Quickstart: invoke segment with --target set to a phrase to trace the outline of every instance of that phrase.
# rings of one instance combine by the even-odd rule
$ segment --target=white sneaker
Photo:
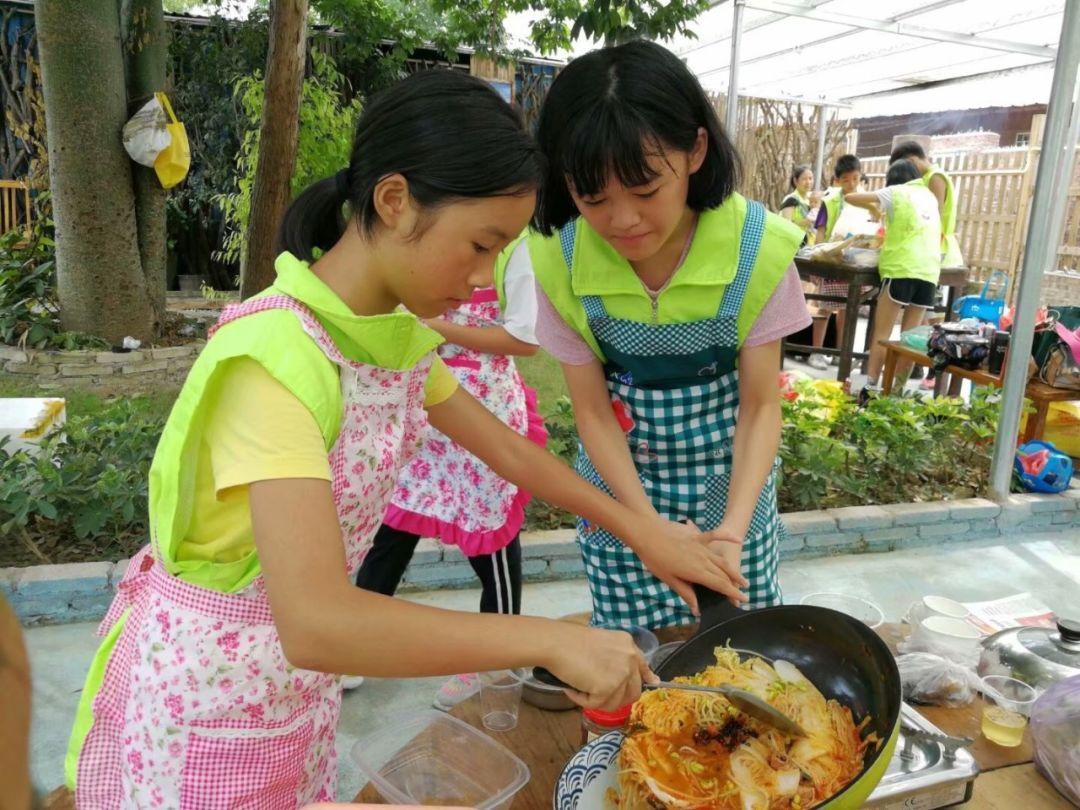
[[[812,354],[808,362],[811,367],[820,370],[827,370],[829,367],[829,361],[823,354]]]
[[[480,688],[480,680],[478,674],[473,673],[455,675],[441,686],[433,701],[433,707],[443,711],[448,711],[479,692]]]
[[[342,686],[344,690],[352,690],[358,688],[363,684],[365,679],[364,676],[342,676],[341,680]]]

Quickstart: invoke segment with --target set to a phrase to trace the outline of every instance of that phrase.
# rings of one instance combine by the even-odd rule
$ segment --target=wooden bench
[[[33,220],[33,205],[31,200],[29,184],[24,180],[0,179],[0,235],[6,234],[12,231],[20,231],[23,235],[23,239],[18,243],[18,247],[24,247],[28,244],[31,237],[31,228]]]
[[[1031,381],[1027,383],[1025,395],[1035,406],[1035,413],[1028,418],[1022,438],[1024,442],[1041,437],[1044,431],[1050,404],[1056,402],[1080,401],[1080,392],[1067,389],[1055,388],[1037,381]],[[885,395],[891,394],[897,363],[902,358],[920,366],[931,368],[935,365],[927,354],[897,341],[883,341],[881,345],[885,347],[886,354],[883,372],[882,389]],[[983,370],[970,370],[951,364],[939,373],[935,389],[935,397],[944,391],[945,375],[952,375],[955,380],[966,379],[977,385],[989,385],[1001,388],[1001,378]]]

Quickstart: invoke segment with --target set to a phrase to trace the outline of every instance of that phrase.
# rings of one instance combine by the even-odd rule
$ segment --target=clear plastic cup
[[[982,691],[988,705],[984,707],[981,722],[981,730],[984,736],[992,742],[1004,747],[1017,747],[1022,743],[1029,716],[1037,695],[1036,689],[1019,680],[1004,676],[987,676],[982,679]]]
[[[884,623],[884,614],[880,607],[869,601],[854,596],[838,593],[818,592],[809,594],[800,599],[799,604],[828,608],[845,614],[862,622],[872,629],[876,629]]]
[[[524,683],[527,673],[523,670],[502,670],[498,671],[479,673],[482,724],[489,730],[503,732],[513,729],[517,725]]]

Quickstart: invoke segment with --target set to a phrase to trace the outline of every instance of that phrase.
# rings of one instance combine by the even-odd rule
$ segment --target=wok
[[[871,718],[864,733],[876,732],[883,744],[875,750],[867,749],[861,774],[839,793],[818,807],[842,809],[861,807],[886,772],[900,730],[901,686],[896,662],[883,640],[862,622],[838,611],[814,606],[782,606],[745,611],[733,607],[726,598],[703,587],[695,587],[702,618],[697,633],[669,656],[655,673],[663,680],[697,674],[715,662],[714,648],[727,645],[774,660],[781,659],[791,662],[828,698],[850,708],[857,722],[867,715]]]

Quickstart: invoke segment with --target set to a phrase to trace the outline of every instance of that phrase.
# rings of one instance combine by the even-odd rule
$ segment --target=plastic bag
[[[902,333],[900,339],[905,346],[921,351],[926,352],[928,347],[928,342],[932,332],[932,327],[928,325],[921,325]]]
[[[165,189],[175,186],[185,178],[190,168],[190,151],[185,127],[176,117],[166,94],[158,92],[123,127],[123,141],[125,148],[132,160],[142,165],[154,168],[160,182]]]
[[[1031,714],[1031,735],[1034,752],[1034,760],[1038,769],[1064,797],[1080,807],[1080,676],[1075,676],[1056,684],[1037,699]]]
[[[190,149],[185,127],[177,118],[165,93],[156,93],[155,97],[159,99],[170,121],[166,126],[170,136],[170,144],[159,153],[154,163],[154,169],[163,187],[167,189],[179,184],[187,175],[190,168]]]
[[[904,654],[921,653],[928,653],[969,670],[974,673],[980,659],[981,645],[978,638],[971,639],[943,636],[928,630],[921,622],[914,626],[908,638],[898,643],[897,648],[899,652]]]
[[[970,703],[976,693],[979,683],[978,677],[972,670],[935,654],[923,652],[914,652],[898,656],[896,660],[900,675],[904,700],[925,705],[961,706]]]
[[[148,167],[153,167],[158,156],[171,143],[171,136],[167,128],[168,120],[166,113],[159,99],[155,96],[136,112],[123,127],[123,144],[132,161]]]

